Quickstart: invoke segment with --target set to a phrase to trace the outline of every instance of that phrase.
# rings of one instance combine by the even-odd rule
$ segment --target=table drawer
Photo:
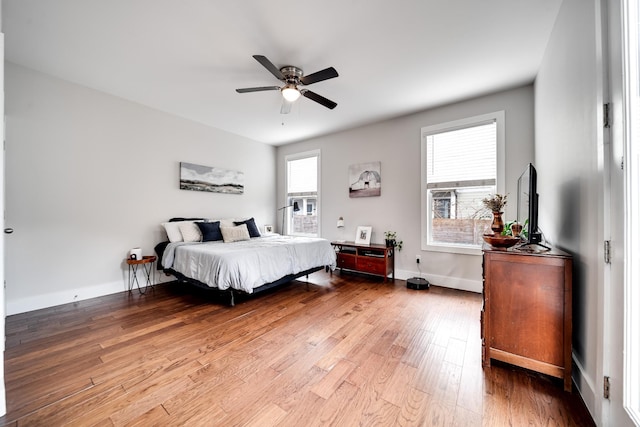
[[[374,274],[387,275],[385,259],[384,258],[368,257],[358,257],[356,263],[356,268],[357,270]]]
[[[352,269],[356,269],[356,258],[354,255],[338,254],[337,257],[337,267],[339,268]]]

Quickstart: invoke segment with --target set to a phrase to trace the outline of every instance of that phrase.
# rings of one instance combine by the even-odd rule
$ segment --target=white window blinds
[[[287,194],[291,195],[302,195],[317,192],[317,164],[318,166],[317,156],[315,156],[288,161]]]
[[[465,128],[447,131],[426,136],[426,144],[427,188],[453,188],[475,186],[487,186],[496,184],[497,167],[496,148],[496,121]]]

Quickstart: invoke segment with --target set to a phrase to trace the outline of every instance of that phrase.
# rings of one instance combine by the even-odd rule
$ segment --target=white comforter
[[[232,288],[252,293],[255,288],[275,281],[289,274],[296,274],[315,267],[328,266],[334,270],[336,265],[336,254],[328,240],[317,238],[268,235],[246,241],[227,243],[221,241],[198,243],[170,243],[163,254],[162,265],[166,268],[170,268],[186,276],[221,290]]]

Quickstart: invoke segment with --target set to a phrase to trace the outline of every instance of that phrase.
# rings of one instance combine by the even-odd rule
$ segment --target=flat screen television
[[[541,241],[541,234],[538,228],[538,204],[537,181],[537,173],[535,168],[530,162],[518,180],[517,220],[519,224],[523,225],[523,236],[524,244],[539,244]]]

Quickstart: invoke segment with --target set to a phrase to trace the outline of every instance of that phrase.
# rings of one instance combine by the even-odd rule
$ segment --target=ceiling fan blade
[[[303,90],[305,91],[301,91],[302,95],[330,109],[334,109],[337,105],[338,104],[322,96],[317,94],[314,92],[307,90]]]
[[[330,67],[325,69],[311,74],[303,77],[299,80],[305,85],[309,85],[317,82],[334,78],[339,76],[337,72],[333,67]]]
[[[283,102],[281,108],[280,114],[289,114],[291,110],[293,103],[283,99]]]
[[[253,55],[254,60],[255,59],[269,71],[278,79],[282,81],[286,80],[284,76],[281,72],[271,61],[264,56],[260,55]]]
[[[280,90],[280,87],[276,86],[268,86],[266,87],[260,87],[246,88],[236,89],[236,92],[241,93],[256,92],[261,91]]]

